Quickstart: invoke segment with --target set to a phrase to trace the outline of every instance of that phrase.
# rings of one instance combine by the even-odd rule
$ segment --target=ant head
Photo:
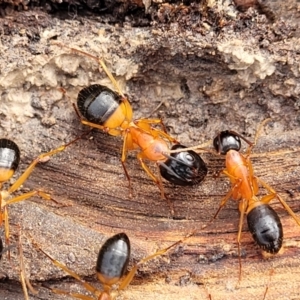
[[[241,142],[240,138],[237,134],[232,131],[230,131],[226,130],[221,132],[214,138],[213,143],[215,150],[220,154],[224,155],[230,150],[234,150],[239,151],[241,147]]]

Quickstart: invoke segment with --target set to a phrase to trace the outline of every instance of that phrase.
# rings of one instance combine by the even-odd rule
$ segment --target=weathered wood
[[[129,93],[136,117],[147,117],[155,109],[154,116],[162,116],[171,134],[187,145],[194,145],[212,138],[217,131],[230,128],[244,134],[251,140],[259,122],[270,116],[274,120],[266,125],[254,151],[253,163],[256,174],[274,187],[299,216],[299,125],[297,69],[299,65],[298,48],[300,39],[289,36],[294,30],[277,22],[271,30],[267,20],[253,14],[253,28],[243,27],[238,38],[233,26],[217,34],[213,31],[202,37],[189,30],[183,30],[180,36],[174,27],[149,29],[117,28],[88,21],[79,26],[75,20],[61,24],[59,20],[53,20],[54,31],[44,30],[39,45],[28,43],[42,54],[36,55],[23,49],[18,34],[5,40],[5,50],[1,58],[1,135],[15,140],[21,148],[22,158],[19,174],[39,153],[48,151],[76,137],[86,130],[77,118],[71,104],[81,87],[93,83],[108,83],[103,72],[99,72],[97,64],[87,58],[50,44],[51,38],[57,36],[62,43],[103,55],[124,90]],[[65,274],[52,265],[32,244],[33,239],[46,251],[88,280],[93,281],[95,260],[98,250],[106,238],[118,232],[125,231],[133,242],[132,263],[178,240],[196,228],[200,228],[209,221],[229,187],[227,177],[214,179],[213,174],[224,167],[224,159],[207,152],[202,155],[211,170],[204,182],[195,188],[174,187],[166,182],[166,192],[174,203],[175,217],[171,218],[168,204],[160,198],[159,190],[141,169],[134,155],[130,154],[127,161],[128,170],[132,180],[135,195],[130,199],[128,195],[128,186],[120,161],[121,139],[93,131],[88,138],[84,138],[36,169],[20,191],[37,188],[51,193],[61,205],[36,199],[13,205],[10,209],[12,241],[16,239],[18,228],[13,224],[20,224],[27,272],[40,293],[30,299],[68,299],[53,294],[41,286],[41,282],[77,292],[80,288],[74,280],[65,279]],[[213,224],[161,258],[142,266],[130,287],[120,294],[120,299],[169,299],[173,297],[185,299],[214,299],[262,299],[268,283],[269,287],[266,299],[299,299],[299,227],[275,200],[274,207],[281,217],[284,228],[284,252],[268,260],[264,259],[252,240],[245,223],[242,239],[242,282],[238,285],[237,233],[238,219],[237,203],[230,201]],[[4,255],[1,266],[13,281],[0,284],[0,298],[22,299],[22,292],[18,282],[17,257],[14,249],[9,263]],[[240,69],[244,62],[236,63],[237,56],[227,51],[234,48],[254,59],[253,65]],[[19,44],[20,57],[8,50],[13,43]],[[264,155],[266,151],[296,150],[291,153]],[[270,40],[269,46],[259,46],[260,35]],[[58,89],[62,84],[69,97],[64,97]],[[265,65],[274,71],[269,73],[264,69]],[[46,45],[51,51],[44,55]],[[225,46],[228,40],[237,42]],[[274,30],[281,38],[273,37]],[[242,17],[235,26],[242,25]],[[247,40],[251,32],[253,40]]]
[[[11,211],[14,221],[17,215],[22,225],[25,242],[31,236],[47,251],[61,260],[69,262],[68,266],[75,269],[80,275],[92,275],[97,252],[105,237],[121,231],[127,232],[133,243],[133,258],[141,258],[179,239],[195,228],[199,228],[208,221],[216,210],[221,199],[228,189],[227,178],[214,179],[209,175],[203,184],[196,188],[176,188],[176,192],[171,185],[166,184],[166,192],[170,194],[175,206],[175,218],[171,220],[168,205],[159,198],[159,191],[145,175],[134,158],[128,158],[128,169],[133,178],[135,196],[129,200],[127,186],[118,157],[117,145],[122,142],[116,138],[108,137],[101,133],[93,133],[93,140],[82,140],[44,165],[40,165],[26,183],[26,188],[42,187],[46,191],[50,191],[64,207],[50,206],[40,200],[18,204]],[[205,299],[207,293],[211,294],[213,299],[246,299],[250,294],[260,300],[269,281],[269,272],[274,269],[275,274],[271,277],[268,298],[275,299],[288,294],[279,287],[279,281],[285,281],[289,298],[297,296],[297,269],[299,265],[297,256],[298,250],[299,228],[279,205],[274,205],[279,213],[283,222],[285,237],[285,252],[269,260],[264,260],[255,245],[245,226],[242,240],[243,258],[243,279],[239,287],[235,287],[238,280],[238,267],[236,239],[238,218],[236,205],[232,200],[221,213],[219,218],[208,228],[198,232],[196,237],[191,238],[175,251],[171,251],[167,262],[160,259],[141,267],[141,273],[124,295],[130,299],[139,299],[142,291],[144,299],[154,299],[161,288],[161,299],[168,298],[174,293],[185,299]],[[297,214],[299,197],[298,184],[299,167],[295,163],[300,151],[294,153],[254,159],[255,173],[274,186],[288,202]],[[26,248],[26,259],[32,251],[35,255],[27,261],[33,279],[50,279],[58,276],[62,276],[62,272],[52,273],[55,268],[49,264],[42,255],[36,253],[36,249]],[[205,159],[212,170],[220,169],[224,162],[222,158],[215,157],[211,154],[204,154]],[[263,136],[262,141],[279,143],[281,136],[271,136],[271,139]],[[294,141],[295,132],[287,132],[285,137]],[[76,257],[75,262],[70,263],[69,259],[72,255]],[[169,284],[163,283],[166,277]]]

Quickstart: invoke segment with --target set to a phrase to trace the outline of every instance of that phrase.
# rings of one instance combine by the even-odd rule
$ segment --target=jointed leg
[[[129,285],[133,278],[138,268],[138,266],[158,256],[160,256],[164,254],[172,248],[179,244],[183,242],[194,234],[195,233],[194,231],[182,239],[163,249],[157,251],[157,252],[142,259],[133,267],[123,280],[118,289],[119,290],[121,290],[125,288]]]
[[[237,239],[238,247],[239,265],[239,281],[241,281],[242,270],[241,255],[241,236],[242,228],[244,220],[244,216],[246,212],[248,201],[243,199],[239,204],[240,217],[239,221],[238,234]]]
[[[21,240],[21,230],[19,230],[19,251],[20,269],[20,278],[24,294],[25,300],[29,300],[29,298],[27,288],[28,287],[32,294],[37,295],[38,293],[32,286],[29,280],[26,275],[25,271],[25,267],[23,257],[23,252]]]
[[[142,157],[143,157],[141,153],[138,153],[137,158],[141,165],[144,170],[148,175],[158,186],[160,190],[161,190],[160,186],[160,182],[159,180],[153,173],[145,163],[146,162],[144,162]],[[163,191],[160,192],[162,192],[162,198],[166,199],[165,198]]]
[[[253,195],[257,195],[257,194],[259,190],[258,183],[258,179],[254,174],[253,168],[252,164],[250,160],[250,156],[249,155],[246,159],[247,164],[249,173],[249,179],[250,179],[252,184],[250,186],[252,190]]]
[[[5,231],[6,245],[9,245],[10,232],[9,228],[8,213],[7,206],[11,204],[19,202],[30,198],[35,195],[37,195],[46,200],[50,200],[55,202],[56,203],[57,203],[50,195],[41,191],[35,190],[28,192],[16,197],[12,198],[7,201],[4,200],[6,199],[2,199],[2,208],[0,208],[4,211],[1,213],[2,218],[0,220],[0,225],[4,219],[5,225]]]
[[[50,195],[42,191],[36,190],[34,190],[23,194],[19,196],[14,197],[2,204],[2,207],[4,207],[8,205],[22,201],[28,199],[33,196],[37,195],[46,200],[50,200],[56,203],[58,203],[57,201],[53,199]]]
[[[161,198],[166,200],[167,201],[170,208],[171,214],[174,215],[174,209],[172,204],[165,194],[163,185],[161,177],[157,178],[146,164],[143,160],[143,158],[142,153],[138,153],[137,158],[141,165],[144,170],[148,175],[155,183],[158,187],[161,193]],[[160,172],[159,173],[160,175]]]
[[[143,129],[147,132],[151,133],[151,135],[156,136],[160,136],[165,138],[171,142],[176,144],[179,142],[174,138],[170,136],[170,135],[166,133],[166,129],[161,119],[139,119],[134,122],[138,127]],[[155,128],[153,128],[149,125],[159,125],[162,127],[163,131]]]
[[[71,50],[71,51],[79,53],[89,57],[97,61],[101,66],[111,81],[117,91],[120,95],[124,96],[119,86],[111,72],[110,72],[105,64],[103,59],[92,55],[88,53],[81,50],[66,46],[66,45],[59,43],[54,43],[60,46],[62,46]]]
[[[185,151],[194,151],[198,153],[204,153],[202,152],[208,153],[206,152],[211,153],[215,155],[216,153],[215,151],[211,149],[207,149],[208,146],[209,148],[212,144],[212,141],[210,140],[202,144],[195,146],[189,147],[182,149],[170,150],[169,153],[177,153]]]
[[[235,191],[238,189],[242,181],[239,179],[234,178],[236,182],[231,188],[225,196],[221,201],[220,205],[212,220],[208,223],[210,223],[217,218],[218,215],[221,210],[226,204],[227,202]],[[223,170],[223,173],[228,176],[228,177],[233,178],[226,170]]]
[[[159,165],[160,164],[156,163],[158,175],[158,186],[161,192],[161,198],[166,200],[169,206],[170,210],[172,216],[174,216],[174,207],[173,202],[171,202],[169,198],[165,195],[164,188],[162,180],[162,177],[160,171]]]
[[[79,116],[80,118],[80,122],[84,125],[90,126],[90,127],[98,129],[104,132],[114,136],[117,136],[122,134],[122,131],[117,129],[111,128],[106,127],[102,125],[93,123],[83,119]]]
[[[256,133],[255,136],[254,141],[253,143],[249,143],[249,146],[246,152],[248,156],[249,154],[250,156],[250,154],[252,150],[255,146],[257,142],[259,136],[264,125],[271,120],[271,118],[267,118],[269,119],[266,119],[260,123],[257,130],[256,129]]]
[[[128,147],[132,147],[132,143],[130,139],[130,135],[127,134],[127,131],[124,136],[123,143],[122,152],[121,161],[124,171],[126,177],[128,181],[129,187],[129,197],[132,197],[132,192],[133,192],[132,188],[131,181],[130,177],[125,164],[126,159],[127,155],[127,151]]]
[[[96,299],[82,294],[81,294],[69,292],[57,289],[52,289],[51,287],[51,291],[56,294],[68,295],[74,298],[80,299],[83,300],[94,300]]]
[[[294,219],[299,226],[300,226],[300,220],[289,206],[284,200],[281,196],[279,196],[275,190],[270,186],[262,180],[258,178],[259,184],[260,182],[263,186],[265,188],[273,195],[275,196],[269,200],[269,201],[275,197],[277,198],[285,209]]]
[[[81,277],[71,270],[66,267],[65,265],[60,262],[56,260],[50,255],[40,248],[40,246],[35,243],[34,243],[37,248],[53,262],[56,266],[60,268],[68,274],[79,281],[88,291],[95,295],[97,295],[101,293],[101,292],[88,283],[84,281]],[[81,298],[77,297],[77,298],[82,299],[94,299],[89,297],[85,298]],[[61,291],[63,293],[72,295],[72,293]],[[60,293],[59,290],[57,290],[53,289],[54,292]],[[75,294],[73,295],[82,296],[79,294]],[[86,297],[87,296],[81,295],[84,297]]]
[[[30,175],[34,169],[36,165],[40,162],[41,162],[47,158],[65,150],[66,148],[67,147],[75,142],[82,137],[80,136],[68,143],[53,150],[46,153],[44,153],[40,155],[34,160],[32,162],[24,172],[11,187],[7,190],[9,192],[7,193],[12,193],[20,187]],[[85,132],[84,136],[86,134]]]

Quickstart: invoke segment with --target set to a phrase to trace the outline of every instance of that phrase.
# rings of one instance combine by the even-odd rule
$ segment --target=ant
[[[127,155],[127,151],[138,150],[137,158],[143,169],[159,188],[161,194],[161,198],[168,201],[172,214],[174,214],[172,206],[165,194],[162,182],[161,176],[172,183],[178,185],[185,186],[189,186],[197,184],[204,180],[207,173],[207,168],[203,160],[196,152],[183,150],[179,153],[169,155],[170,150],[186,148],[174,138],[167,134],[166,129],[161,119],[144,119],[133,120],[133,111],[128,99],[127,95],[123,94],[116,80],[106,66],[103,59],[77,49],[68,47],[58,43],[58,45],[68,48],[72,51],[89,57],[97,61],[105,72],[115,88],[116,92],[103,85],[95,84],[83,88],[79,93],[77,99],[77,107],[74,105],[75,110],[82,124],[98,129],[113,136],[122,136],[123,142],[121,161],[125,175],[129,184],[129,195],[132,196],[131,180],[125,165]],[[147,165],[145,160],[155,162],[160,172],[159,176],[156,176]],[[155,125],[159,125],[161,129],[155,128]],[[170,148],[170,144],[175,144]]]
[[[217,217],[222,208],[226,205],[227,201],[231,198],[239,202],[240,217],[237,237],[240,269],[240,280],[241,278],[241,255],[240,244],[243,221],[245,213],[247,217],[248,228],[252,235],[254,240],[261,249],[267,253],[274,254],[278,253],[282,246],[283,238],[283,228],[279,216],[269,204],[272,199],[277,198],[288,213],[292,216],[300,227],[300,220],[280,195],[274,189],[261,179],[254,175],[253,167],[250,158],[251,151],[256,144],[260,131],[264,124],[271,119],[266,119],[260,125],[256,133],[253,143],[234,131],[228,130],[220,132],[213,140],[213,145],[216,152],[220,155],[225,155],[226,163],[226,168],[221,172],[230,178],[231,187],[224,198],[222,199],[219,207],[209,224],[213,222]],[[259,184],[267,190],[268,194],[260,198],[256,197],[259,192]],[[240,153],[241,145],[241,139],[247,143],[248,147],[245,155]],[[200,146],[186,148],[186,150],[201,149]]]
[[[56,202],[50,195],[42,191],[38,190],[33,190],[11,198],[10,197],[26,180],[30,175],[36,166],[39,162],[43,162],[48,160],[50,156],[54,155],[66,149],[65,148],[82,137],[78,137],[70,142],[51,151],[42,154],[32,161],[31,163],[18,179],[6,190],[2,189],[4,183],[8,181],[14,174],[19,165],[20,159],[20,152],[19,148],[16,143],[8,139],[4,138],[0,139],[0,226],[4,221],[5,230],[5,234],[6,244],[9,245],[9,233],[8,210],[7,206],[11,204],[19,202],[27,199],[33,196],[37,195],[46,200],[51,200]]]
[[[63,294],[71,296],[75,298],[87,300],[111,300],[115,298],[111,292],[113,285],[118,284],[117,291],[123,290],[129,285],[138,269],[138,266],[156,257],[164,254],[169,250],[182,242],[193,234],[190,234],[166,248],[159,250],[155,253],[142,259],[136,264],[131,269],[127,275],[124,275],[128,266],[130,255],[130,241],[128,237],[125,233],[119,233],[106,240],[106,241],[99,250],[96,266],[96,270],[97,278],[103,286],[103,290],[99,290],[82,279],[74,272],[69,269],[63,264],[53,258],[43,250],[35,243],[39,250],[43,252],[54,264],[79,281],[93,296],[87,296],[82,294],[74,293],[56,289],[50,289],[57,294]]]
[[[261,179],[254,175],[253,167],[250,158],[251,151],[255,145],[261,128],[269,119],[262,122],[257,132],[253,143],[247,140],[246,138],[235,132],[230,130],[222,131],[214,138],[213,143],[215,149],[219,154],[226,155],[226,168],[221,172],[230,178],[231,186],[230,190],[222,200],[218,210],[212,220],[216,218],[220,211],[225,205],[230,197],[239,202],[240,217],[237,241],[238,247],[240,270],[241,277],[241,267],[240,246],[241,234],[244,216],[246,213],[248,226],[254,240],[261,249],[266,252],[272,254],[278,253],[282,246],[283,238],[283,228],[279,217],[273,208],[268,204],[272,199],[277,198],[282,205],[300,226],[300,221],[292,210],[279,194],[270,186]],[[240,153],[241,145],[241,138],[249,145],[245,155]],[[257,195],[259,192],[259,184],[267,190],[268,194],[259,199]]]

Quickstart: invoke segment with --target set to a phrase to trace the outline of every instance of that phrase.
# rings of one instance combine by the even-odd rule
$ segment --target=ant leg
[[[251,181],[252,184],[250,185],[253,195],[257,195],[259,190],[258,183],[258,179],[254,174],[254,172],[252,164],[250,160],[250,156],[247,156],[246,159],[247,166],[249,171],[249,177]]]
[[[193,230],[193,232],[189,234],[182,239],[174,243],[166,248],[159,250],[155,253],[146,257],[146,258],[141,259],[136,265],[134,265],[130,271],[122,281],[122,282],[119,286],[118,290],[120,290],[124,289],[129,285],[133,278],[137,270],[139,265],[144,263],[158,256],[160,256],[164,254],[172,248],[179,244],[184,242],[187,239],[192,236],[195,232]]]
[[[245,200],[243,199],[239,204],[240,217],[239,221],[238,234],[237,240],[238,246],[239,266],[239,283],[241,280],[242,274],[242,270],[241,253],[241,238],[242,228],[244,221],[244,216],[246,212],[247,206],[247,200]]]
[[[173,201],[172,203],[166,195],[165,196],[164,188],[162,180],[162,177],[160,172],[159,165],[160,164],[156,163],[158,175],[158,186],[161,192],[161,198],[166,200],[168,203],[170,210],[172,216],[174,216],[174,208]]]
[[[97,124],[87,121],[83,119],[79,116],[80,118],[80,122],[84,125],[94,128],[98,129],[104,132],[114,136],[117,136],[122,134],[122,130],[115,129],[113,128],[109,128],[102,125]]]
[[[19,227],[19,253],[20,271],[20,277],[23,290],[24,294],[25,300],[29,300],[29,298],[27,288],[31,291],[32,294],[37,295],[38,293],[32,286],[29,280],[26,275],[25,270],[25,266],[23,258],[24,257],[23,252],[23,250],[21,240],[21,230]]]
[[[56,294],[68,295],[74,298],[85,300],[93,300],[96,299],[82,294],[80,294],[74,293],[61,290],[57,289],[52,289],[51,287],[51,291]]]
[[[169,153],[178,153],[184,151],[194,151],[198,153],[210,153],[214,155],[216,155],[216,151],[215,150],[207,149],[207,147],[210,147],[212,143],[212,140],[210,140],[202,144],[196,146],[188,147],[183,149],[169,150]]]
[[[159,123],[165,133],[167,133],[167,130],[165,125],[162,119],[163,118],[158,119],[161,121]]]
[[[8,247],[9,247],[10,242],[9,240],[10,232],[9,227],[8,210],[6,206],[5,206],[3,210],[2,217],[2,222],[4,219],[5,233],[5,242]],[[8,251],[8,259],[10,259],[10,251]]]
[[[166,195],[165,194],[163,185],[161,177],[159,178],[157,178],[145,163],[143,160],[143,155],[142,153],[138,153],[137,158],[141,165],[144,170],[148,175],[155,183],[158,187],[161,193],[161,198],[167,201],[170,208],[171,214],[174,215],[174,210],[173,205]],[[157,166],[158,168],[158,165]],[[159,173],[160,175],[160,172]]]
[[[139,122],[151,125],[160,125],[163,131],[163,132],[167,133],[166,127],[162,119],[160,118],[161,119],[155,118],[152,119],[148,118],[142,118],[144,119],[140,119],[134,122],[138,123],[139,123]]]
[[[11,200],[6,201],[4,205],[2,207],[15,203],[20,202],[29,198],[35,195],[37,195],[46,200],[50,200],[56,202],[54,203],[58,203],[57,201],[53,199],[50,195],[42,191],[37,190],[33,190],[33,191],[28,192],[10,199]]]
[[[140,119],[134,122],[139,128],[141,128],[152,135],[153,136],[160,136],[165,138],[171,142],[172,143],[178,144],[178,141],[174,138],[170,136],[170,135],[166,133],[164,124],[163,124],[161,119]],[[161,126],[164,131],[154,128],[153,128],[149,125],[159,125],[157,124],[161,125]]]
[[[91,285],[83,280],[80,276],[71,270],[66,267],[65,265],[60,262],[56,260],[42,249],[40,247],[36,242],[33,242],[36,247],[46,256],[52,261],[52,263],[58,267],[77,280],[90,292],[95,295],[99,295],[99,291]],[[61,291],[61,292],[65,294],[72,295],[72,293]],[[53,291],[59,293],[60,290],[50,289]],[[89,297],[88,297],[86,298],[78,298],[81,299],[94,299]],[[77,296],[81,296],[80,294],[76,294]],[[87,297],[83,295],[81,295],[84,297]]]
[[[2,210],[3,208],[2,218],[0,224],[4,221],[5,223],[5,232],[6,244],[8,245],[10,244],[9,240],[10,234],[8,217],[8,213],[7,206],[13,203],[16,203],[30,198],[35,195],[37,195],[46,200],[50,200],[55,202],[57,203],[50,195],[41,191],[34,190],[23,194],[19,196],[13,198],[5,202],[4,199],[1,200],[5,203],[3,204],[2,202]]]
[[[125,163],[127,155],[127,149],[129,149],[133,148],[133,143],[131,139],[131,135],[126,132],[125,133],[123,141],[122,154],[121,159],[121,163],[124,170],[125,175],[128,181],[129,189],[129,196],[131,199],[133,190],[132,191],[131,179],[127,170]]]
[[[111,81],[118,93],[122,96],[124,96],[116,80],[112,74],[108,69],[103,59],[92,55],[88,53],[78,49],[70,47],[60,43],[56,42],[52,44],[55,44],[69,49],[73,52],[76,52],[80,54],[84,55],[93,59],[97,61],[101,66],[104,71]]]
[[[269,201],[274,198],[277,198],[280,202],[284,208],[293,218],[300,227],[300,220],[289,206],[281,196],[279,196],[275,190],[270,186],[262,180],[260,179],[258,179],[259,183],[261,183],[263,187],[267,189],[274,197],[269,200]]]
[[[44,161],[51,156],[63,151],[69,146],[81,138],[83,137],[81,136],[80,136],[68,143],[53,150],[46,153],[44,153],[40,155],[34,160],[32,162],[19,178],[16,181],[7,191],[10,194],[17,190],[25,181],[30,175],[37,164]],[[85,132],[84,136],[86,134]]]
[[[267,299],[266,298],[267,292],[268,292],[271,280],[271,279],[275,272],[273,268],[272,270],[271,268],[269,276],[269,281],[266,287],[264,294],[263,300]]]
[[[264,125],[272,119],[270,118],[263,120],[259,125],[256,131],[256,133],[254,138],[254,142],[249,144],[249,146],[247,150],[246,149],[246,154],[249,156],[252,151],[252,150],[255,146],[257,143],[258,138]]]
[[[232,195],[239,187],[242,181],[238,178],[236,178],[234,177],[225,170],[221,171],[230,178],[235,180],[236,182],[231,188],[225,196],[221,201],[220,205],[217,211],[214,216],[208,224],[212,223],[217,217],[222,208],[224,207],[229,199]]]

